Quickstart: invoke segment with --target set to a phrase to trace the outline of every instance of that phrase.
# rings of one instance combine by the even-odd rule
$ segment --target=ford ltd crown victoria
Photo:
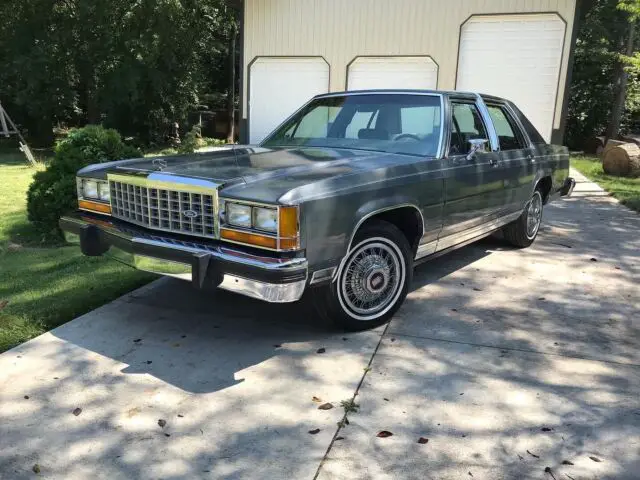
[[[544,206],[556,197],[570,195],[576,182],[568,176],[569,158],[567,148],[548,144],[514,103],[497,97],[472,93],[433,91],[380,91],[325,94],[315,97],[285,121],[258,146],[228,146],[215,151],[182,156],[134,159],[92,165],[77,172],[78,211],[59,220],[68,242],[76,242],[87,256],[109,256],[139,269],[188,280],[197,288],[214,286],[269,302],[295,302],[309,289],[318,311],[344,328],[356,331],[386,323],[403,302],[410,288],[415,265],[501,230],[505,239],[516,247],[528,247],[538,235]]]

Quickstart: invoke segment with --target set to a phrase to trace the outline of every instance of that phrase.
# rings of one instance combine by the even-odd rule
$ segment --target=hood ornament
[[[157,159],[153,159],[152,161],[152,165],[156,168],[157,171],[161,171],[168,167],[167,160],[160,158]]]

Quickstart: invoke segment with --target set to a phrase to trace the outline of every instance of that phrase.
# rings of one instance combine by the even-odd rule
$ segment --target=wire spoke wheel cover
[[[533,239],[536,235],[541,224],[543,204],[541,195],[539,191],[536,191],[529,203],[527,208],[526,227],[526,234],[528,239]]]
[[[338,296],[341,306],[348,315],[355,319],[363,321],[374,320],[383,315],[392,308],[400,296],[404,286],[406,275],[406,265],[401,251],[397,245],[385,237],[377,237],[364,240],[351,251],[339,275]]]

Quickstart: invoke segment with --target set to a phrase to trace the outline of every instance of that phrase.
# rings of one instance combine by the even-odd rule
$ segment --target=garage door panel
[[[249,130],[251,143],[259,143],[289,116],[314,96],[320,94],[328,92],[329,82],[329,66],[323,58],[298,58],[294,57],[278,58],[266,58],[259,58],[251,65],[249,73]]]
[[[417,57],[405,56],[403,57],[358,57],[348,66],[348,90],[389,89],[435,89],[437,85],[438,71],[438,65],[429,57]]]
[[[458,73],[456,86],[458,90],[477,91],[510,99],[518,105],[548,141],[551,137],[566,26],[563,20],[555,14],[531,14],[527,15],[505,15],[472,17],[462,28],[459,55]]]

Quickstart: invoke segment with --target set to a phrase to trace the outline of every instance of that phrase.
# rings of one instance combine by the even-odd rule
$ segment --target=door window
[[[375,110],[357,110],[346,128],[345,134],[345,138],[358,139],[359,132],[363,129],[372,129],[376,127],[376,120],[379,110],[375,109]]]
[[[501,151],[515,150],[527,148],[522,134],[514,121],[504,107],[488,105],[489,114],[493,122],[499,141]]]
[[[452,123],[450,147],[450,154],[455,155],[465,155],[469,153],[471,146],[469,141],[475,139],[488,139],[487,132],[477,107],[474,103],[470,103],[452,102]]]

